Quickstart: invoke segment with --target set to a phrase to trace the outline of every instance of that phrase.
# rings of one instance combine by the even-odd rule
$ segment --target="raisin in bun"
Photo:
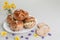
[[[29,29],[33,27],[35,27],[33,26],[37,23],[36,22],[34,17],[30,17],[26,18],[24,22],[25,22],[24,25],[25,28],[29,28]]]
[[[15,10],[13,15],[16,20],[23,20],[29,16],[28,14],[29,13],[21,9],[19,10]]]

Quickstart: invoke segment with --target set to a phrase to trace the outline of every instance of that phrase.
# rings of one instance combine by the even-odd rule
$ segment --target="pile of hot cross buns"
[[[7,17],[7,23],[9,24],[9,28],[13,31],[19,31],[25,29],[30,29],[34,27],[36,23],[36,21],[35,17],[30,16],[28,12],[24,10],[20,9],[18,10],[16,10],[12,13],[14,14],[9,14]],[[38,25],[37,23],[37,29],[35,31],[37,35],[41,36],[45,36],[50,32],[50,28],[47,24],[43,23],[39,23]]]
[[[36,22],[35,18],[29,15],[30,14],[26,11],[21,9],[18,9],[14,11],[13,14],[9,14],[7,17],[7,23],[8,23],[11,30],[13,31],[17,31],[25,29],[29,29],[35,26]]]

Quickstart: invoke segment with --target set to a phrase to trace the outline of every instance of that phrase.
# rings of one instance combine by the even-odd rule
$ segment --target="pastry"
[[[16,24],[18,28],[16,29],[23,30],[23,21],[17,21]]]
[[[28,14],[29,13],[25,11],[21,9],[22,10],[15,10],[13,15],[15,19],[21,21],[19,20],[23,20],[29,16]]]
[[[21,21],[14,21],[16,22],[12,22],[10,25],[10,29],[14,31],[18,31],[23,29],[23,22]]]
[[[8,15],[7,18],[7,22],[10,24],[13,20],[13,19],[12,15]]]
[[[40,36],[46,36],[50,30],[49,26],[46,24],[43,23],[41,24],[36,25],[38,26],[38,30],[37,28],[36,33]]]
[[[34,17],[29,17],[25,19],[24,23],[24,27],[29,29],[35,26],[36,22]]]
[[[13,31],[17,31],[22,30],[25,28],[25,29],[29,29],[35,26],[36,22],[35,18],[30,16],[29,16],[28,12],[25,11],[21,9],[19,10],[15,10],[13,14],[12,15],[8,15],[7,17],[7,21],[11,30]]]
[[[22,30],[23,28],[23,21],[18,21],[12,17],[14,16],[12,15],[8,15],[7,17],[7,21],[11,30],[16,31]]]

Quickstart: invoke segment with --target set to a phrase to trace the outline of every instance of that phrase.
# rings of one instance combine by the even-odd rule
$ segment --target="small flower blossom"
[[[11,8],[16,8],[16,5],[13,3],[10,4]]]
[[[13,3],[9,4],[7,0],[5,3],[4,1],[3,8],[4,9],[9,9],[16,8],[16,5]]]
[[[7,0],[6,2],[5,0],[4,5],[8,5],[9,4]]]
[[[16,35],[15,40],[20,40],[19,36],[17,36]]]
[[[2,36],[6,36],[7,34],[7,32],[6,31],[2,31],[1,34]]]
[[[38,36],[35,32],[34,37],[38,37]]]

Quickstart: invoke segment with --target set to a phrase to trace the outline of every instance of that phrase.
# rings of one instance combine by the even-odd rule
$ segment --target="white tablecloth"
[[[14,1],[17,6],[17,10],[18,8],[23,9],[29,12],[30,14],[31,15],[36,17],[38,23],[39,23],[43,22],[48,24],[50,27],[51,28],[51,32],[49,32],[53,35],[51,37],[47,35],[44,39],[45,40],[60,40],[60,30],[59,32],[60,28],[60,0],[9,0],[10,3]],[[2,8],[3,2],[6,0],[0,0],[0,33],[5,30],[3,28],[3,23],[6,18],[6,16],[7,16],[5,11],[2,10]],[[26,37],[30,38],[27,40],[42,40],[41,37],[37,37],[37,38],[33,36],[34,32],[28,32],[28,33],[18,34],[15,35],[22,36],[23,34],[24,37],[20,39],[22,40],[26,40],[27,38]],[[16,37],[11,35],[13,34],[10,33],[7,34],[8,39],[7,40],[14,40],[14,37]],[[0,34],[0,40],[6,40],[6,38],[7,37],[2,37]],[[29,33],[32,33],[31,34],[31,36],[28,36]],[[35,29],[34,28],[34,30],[35,30]]]

